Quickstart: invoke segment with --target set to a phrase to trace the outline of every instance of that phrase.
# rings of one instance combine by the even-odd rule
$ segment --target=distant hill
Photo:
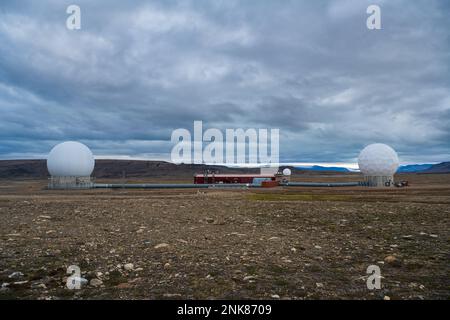
[[[97,178],[110,178],[114,179],[127,178],[157,178],[161,177],[169,179],[190,179],[195,173],[201,173],[207,169],[212,169],[219,173],[235,173],[239,174],[254,173],[260,173],[259,169],[255,168],[230,168],[223,166],[214,166],[187,164],[178,165],[162,161],[119,160],[96,160],[95,169],[93,175]],[[49,177],[46,165],[46,160],[0,160],[0,179],[45,179]],[[352,171],[343,167],[325,167],[316,165],[309,167],[290,167],[294,175],[326,175],[335,174],[352,173]],[[450,173],[450,162],[445,162],[436,165],[432,165],[424,170],[418,171],[428,165],[417,165],[403,166],[399,172],[402,173],[414,172],[421,173]]]
[[[142,178],[161,177],[184,178],[190,178],[196,173],[201,173],[207,169],[214,170],[219,173],[260,173],[259,169],[251,168],[230,168],[223,166],[214,166],[187,164],[178,165],[162,161],[117,160],[96,160],[93,176],[97,178]],[[46,165],[46,160],[0,160],[0,179],[44,179],[50,177]]]
[[[161,161],[118,160],[96,160],[95,169],[93,175],[97,178],[138,178],[161,177],[190,178],[197,173],[201,173],[205,170],[213,170],[219,173],[259,173],[260,169],[246,168],[230,168],[223,166],[215,166],[195,164],[183,164],[177,165],[172,163]]]
[[[437,173],[449,172],[446,166],[441,164],[437,165],[429,164],[412,164],[410,165],[403,165],[399,167],[397,173],[405,173],[428,172],[435,172],[433,171],[426,171],[429,170],[433,170],[433,167],[436,167]],[[353,172],[347,168],[343,167],[327,167],[316,165],[313,166],[303,167],[296,167],[296,169],[307,171],[322,171],[343,172]]]
[[[434,165],[432,164],[413,164],[411,165],[402,165],[397,171],[397,173],[420,172],[426,170],[432,167]]]
[[[0,160],[0,178],[8,179],[23,178],[44,178],[48,176],[48,174],[45,160]]]
[[[441,162],[443,163],[436,164],[425,170],[420,172],[421,173],[450,173],[450,162]]]

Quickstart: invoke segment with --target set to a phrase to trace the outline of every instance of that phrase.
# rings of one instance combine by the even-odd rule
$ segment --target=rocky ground
[[[235,299],[450,299],[449,239],[450,221],[450,175],[405,175],[413,186],[404,189],[378,190],[363,188],[235,190],[116,190],[52,191],[44,189],[45,181],[0,181],[0,299],[7,299],[216,299],[220,298]],[[73,264],[81,268],[81,290],[69,290],[66,285],[67,268]],[[381,271],[381,290],[369,290],[366,285],[368,265],[378,265]]]

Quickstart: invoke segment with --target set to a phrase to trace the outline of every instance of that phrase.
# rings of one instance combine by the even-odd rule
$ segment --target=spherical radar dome
[[[57,144],[51,151],[47,160],[47,167],[51,176],[62,177],[87,177],[92,174],[95,164],[94,156],[88,147],[81,143],[72,141]]]
[[[390,176],[394,175],[397,170],[399,166],[399,160],[397,154],[394,149],[389,146],[384,144],[376,143],[377,144],[372,144],[364,148],[361,152],[358,158],[358,162],[359,168],[362,173],[367,176]]]
[[[290,176],[292,172],[291,171],[289,168],[285,168],[282,173],[283,173],[284,176]]]

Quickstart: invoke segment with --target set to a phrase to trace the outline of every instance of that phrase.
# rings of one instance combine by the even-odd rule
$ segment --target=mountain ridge
[[[425,174],[428,173],[450,173],[450,161],[446,162],[442,162],[434,165],[428,169],[425,170],[420,172]]]
[[[96,163],[93,176],[97,178],[153,178],[157,177],[178,178],[189,178],[197,173],[201,173],[205,170],[214,170],[220,173],[246,174],[247,173],[256,174],[261,171],[257,168],[232,168],[224,166],[205,165],[197,164],[182,164],[178,165],[163,161],[131,160],[112,160],[98,159]],[[49,177],[46,164],[46,160],[42,159],[36,160],[0,160],[0,179],[44,179]],[[304,167],[297,167],[287,166],[293,170],[293,174],[324,174],[355,173],[355,171],[342,167],[324,167],[320,166]],[[429,165],[411,165],[403,166],[404,170],[400,169],[397,173],[418,173],[422,174],[433,173],[450,173],[450,162],[444,162],[438,164],[432,165],[424,170],[413,171]]]

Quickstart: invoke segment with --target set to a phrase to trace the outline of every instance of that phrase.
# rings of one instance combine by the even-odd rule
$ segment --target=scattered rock
[[[124,269],[127,271],[132,271],[134,269],[134,265],[132,263],[128,263],[124,265]]]
[[[45,289],[47,288],[45,284],[43,283],[35,283],[31,285],[31,288],[34,289]]]
[[[323,283],[316,283],[316,287],[319,288],[323,288],[324,287]]]
[[[430,234],[429,236],[433,238],[438,238],[438,235],[434,234]]]
[[[13,279],[18,279],[23,277],[25,275],[21,272],[15,272],[11,273],[8,277],[8,278]]]
[[[272,295],[271,294],[271,298],[276,299],[280,299],[280,296],[276,294]]]
[[[384,262],[390,265],[395,266],[399,266],[400,264],[400,262],[398,258],[392,255],[389,255],[385,257]]]
[[[245,281],[249,281],[256,280],[257,278],[256,276],[248,275],[250,276],[246,276],[242,279]]]
[[[386,256],[384,260],[387,263],[392,263],[398,260],[397,259],[395,256],[391,255],[387,256]]]
[[[170,263],[165,263],[164,265],[164,269],[169,269],[171,267]]]
[[[169,244],[165,243],[161,243],[159,244],[155,246],[154,245],[154,249],[161,249],[168,248],[169,246]]]
[[[91,286],[96,287],[101,287],[99,286],[103,285],[103,283],[100,279],[94,278],[95,279],[91,279],[90,284]]]
[[[314,248],[318,249],[322,249],[322,247],[318,245],[315,245]]]
[[[391,300],[391,298],[390,297],[386,295],[387,296],[384,296],[383,300]]]

